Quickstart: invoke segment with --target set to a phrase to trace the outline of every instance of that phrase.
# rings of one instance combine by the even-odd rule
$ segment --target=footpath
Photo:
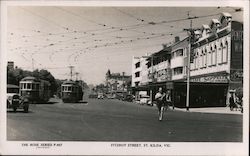
[[[207,107],[205,108],[189,108],[189,112],[194,112],[209,113],[227,114],[241,114],[242,116],[243,112],[242,114],[240,110],[235,110],[231,111],[229,107]],[[179,111],[187,111],[186,108],[179,108],[175,107],[174,110]],[[174,107],[170,106],[170,109],[173,110],[173,108]]]

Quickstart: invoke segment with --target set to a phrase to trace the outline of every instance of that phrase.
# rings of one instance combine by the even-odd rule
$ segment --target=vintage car
[[[97,98],[100,99],[104,99],[104,94],[102,93],[98,93]]]
[[[29,104],[28,99],[20,96],[19,91],[19,87],[15,85],[9,84],[7,86],[7,108],[12,109],[15,113],[17,109],[22,109],[25,111],[23,112],[28,112],[29,108]]]

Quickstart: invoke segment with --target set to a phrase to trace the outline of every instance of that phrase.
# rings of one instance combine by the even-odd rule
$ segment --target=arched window
[[[211,66],[212,56],[212,46],[210,46],[209,51],[207,54],[207,65],[210,66]]]
[[[218,51],[219,54],[218,59],[218,63],[223,63],[223,43],[221,43],[219,49],[219,53]]]
[[[208,66],[207,65],[207,58],[208,52],[207,54],[207,49],[205,49],[204,54],[203,58],[204,56],[204,67]]]
[[[222,49],[222,57],[223,55],[222,59],[222,63],[227,63],[228,57],[228,43],[226,40],[225,45]]]
[[[214,49],[212,51],[212,56],[211,63],[212,65],[216,65],[217,61],[216,59],[217,57],[217,47],[218,46],[214,45]]]
[[[200,54],[200,61],[201,59],[200,63],[200,67],[203,68],[204,66],[204,51],[202,50]]]

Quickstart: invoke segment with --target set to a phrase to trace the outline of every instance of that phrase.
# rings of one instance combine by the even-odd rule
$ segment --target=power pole
[[[189,111],[190,103],[189,104],[190,100],[190,63],[191,59],[190,61],[191,57],[191,47],[192,41],[191,41],[193,37],[194,33],[195,30],[192,27],[192,19],[197,18],[195,17],[190,17],[189,10],[187,15],[190,20],[190,27],[189,29],[185,29],[183,30],[187,31],[189,36],[188,41],[189,41],[188,48],[189,49],[187,55],[187,88],[186,103],[186,110]]]
[[[70,80],[72,80],[73,72],[73,70],[74,66],[69,66],[70,70]]]
[[[34,73],[34,60],[32,56],[32,70]]]
[[[74,73],[76,74],[76,81],[78,81],[78,77],[79,73],[78,72]]]

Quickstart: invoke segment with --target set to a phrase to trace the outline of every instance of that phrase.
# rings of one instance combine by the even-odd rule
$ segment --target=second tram
[[[81,85],[74,81],[65,81],[61,86],[61,96],[64,103],[76,102],[80,102],[78,101],[82,100],[83,96],[83,91]]]

